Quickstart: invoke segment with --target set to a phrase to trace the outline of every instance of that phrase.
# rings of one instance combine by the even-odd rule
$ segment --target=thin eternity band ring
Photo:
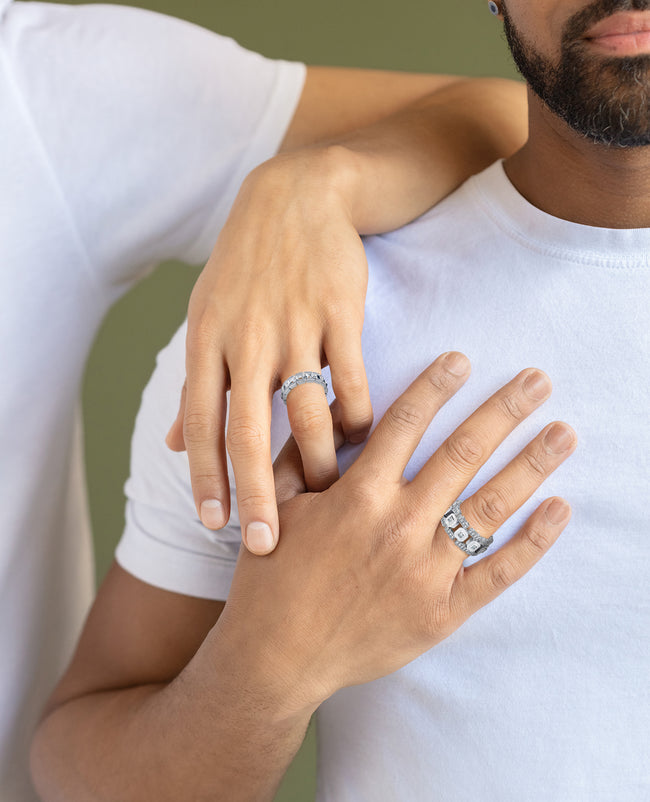
[[[460,502],[456,500],[441,519],[441,524],[453,543],[466,554],[469,556],[476,556],[486,551],[493,542],[493,537],[487,538],[482,537],[478,532],[471,527],[463,515],[460,508]]]
[[[308,383],[313,383],[320,384],[323,388],[326,396],[328,392],[328,385],[325,379],[320,372],[312,371],[304,371],[295,374],[290,377],[282,384],[281,391],[281,398],[286,406],[288,396],[291,391],[300,385]]]

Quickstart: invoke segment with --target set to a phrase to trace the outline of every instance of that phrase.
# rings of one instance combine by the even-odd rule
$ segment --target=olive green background
[[[411,0],[280,0],[143,0],[139,6],[181,17],[237,39],[243,45],[271,57],[300,60],[306,63],[446,73],[514,76],[498,22],[488,13],[487,0]],[[84,390],[88,479],[96,548],[98,580],[104,575],[123,527],[123,485],[128,473],[129,440],[142,389],[153,368],[155,354],[168,340],[184,317],[187,301],[197,270],[170,262],[137,287],[113,309],[102,327],[88,365]],[[312,731],[285,779],[275,802],[306,802],[314,798],[315,738]]]

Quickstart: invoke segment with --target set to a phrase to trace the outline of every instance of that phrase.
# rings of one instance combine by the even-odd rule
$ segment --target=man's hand
[[[341,479],[323,493],[305,493],[299,450],[291,441],[276,464],[282,534],[277,550],[263,560],[242,548],[227,605],[156,589],[114,566],[98,593],[70,668],[57,688],[36,737],[31,758],[38,794],[47,802],[117,799],[128,802],[206,799],[228,802],[270,802],[317,706],[341,687],[370,680],[396,670],[450,634],[471,615],[523,575],[554,543],[569,518],[569,506],[559,498],[545,501],[511,542],[464,570],[464,555],[441,528],[438,520],[504,438],[550,394],[550,382],[541,372],[527,369],[486,402],[446,440],[411,483],[403,480],[403,470],[433,416],[463,383],[470,369],[467,359],[456,353],[438,358],[386,413],[360,457]],[[512,462],[461,505],[465,516],[480,533],[489,537],[575,448],[576,436],[568,426],[557,423],[548,425]]]
[[[553,544],[570,518],[570,507],[561,499],[545,500],[511,541],[470,568],[462,567],[466,556],[451,540],[438,521],[506,436],[550,395],[550,380],[538,370],[525,370],[478,409],[441,446],[411,483],[402,474],[417,444],[437,411],[462,385],[469,372],[469,362],[460,353],[444,355],[428,368],[387,412],[358,460],[336,484],[322,493],[297,495],[279,507],[283,535],[275,553],[262,560],[242,551],[228,602],[215,630],[239,659],[264,666],[269,698],[281,704],[286,715],[311,711],[342,686],[367,682],[397,670],[454,632],[465,620],[525,574]],[[484,537],[492,535],[575,449],[576,435],[565,423],[551,423],[514,460],[462,504],[463,514]],[[296,492],[295,449],[287,448],[278,469],[283,494]]]

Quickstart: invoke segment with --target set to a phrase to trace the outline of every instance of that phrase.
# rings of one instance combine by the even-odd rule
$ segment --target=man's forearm
[[[175,802],[179,800],[239,802],[260,802],[271,800],[290,762],[303,741],[311,713],[290,711],[284,701],[282,681],[265,673],[261,659],[250,665],[239,657],[234,661],[213,631],[186,669],[169,685],[145,686],[89,694],[69,701],[52,711],[39,726],[32,750],[32,770],[37,789],[44,802],[117,802]]]
[[[468,79],[443,88],[375,125],[340,138],[337,142],[348,156],[350,167],[346,172],[340,170],[353,224],[361,234],[381,233],[404,225],[425,212],[453,191],[468,178],[484,169],[498,159],[508,156],[524,144],[527,133],[527,116],[525,87],[512,81],[497,79]]]

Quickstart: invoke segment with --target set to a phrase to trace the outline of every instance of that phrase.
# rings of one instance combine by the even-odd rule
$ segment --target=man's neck
[[[650,228],[650,147],[618,148],[598,145],[576,133],[549,111],[536,96],[529,91],[529,105],[530,133],[528,143],[505,162],[506,173],[517,190],[532,204],[551,215],[580,224],[608,228]]]

